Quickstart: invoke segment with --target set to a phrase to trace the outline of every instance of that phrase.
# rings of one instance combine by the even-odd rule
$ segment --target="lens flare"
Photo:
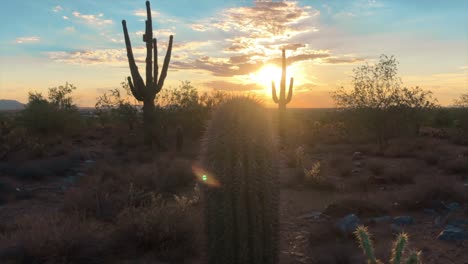
[[[203,184],[213,187],[219,187],[220,185],[219,181],[217,180],[213,174],[204,169],[198,164],[193,164],[192,166],[192,170],[198,181],[202,183]]]

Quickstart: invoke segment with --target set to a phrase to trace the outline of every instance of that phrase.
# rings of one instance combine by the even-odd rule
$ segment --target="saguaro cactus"
[[[229,100],[217,109],[205,134],[202,151],[202,164],[206,172],[203,176],[205,183],[213,183],[204,185],[206,230],[208,241],[208,264],[273,264],[278,263],[278,209],[279,189],[275,144],[267,111],[253,99],[245,98],[235,98]]]
[[[291,100],[293,95],[293,83],[294,79],[290,78],[289,92],[286,96],[286,58],[285,51],[283,48],[282,53],[282,72],[280,86],[280,93],[278,98],[274,81],[272,81],[272,96],[274,103],[278,104],[279,112],[279,121],[280,135],[283,135],[284,131],[285,114],[286,106]]]
[[[134,97],[138,100],[143,102],[143,111],[146,141],[151,143],[155,140],[153,131],[155,120],[154,112],[155,110],[155,104],[154,102],[156,94],[159,93],[163,86],[166,77],[171,55],[173,39],[172,34],[170,37],[168,46],[159,80],[158,79],[158,69],[157,39],[153,38],[152,19],[150,6],[150,2],[146,0],[147,19],[145,22],[146,25],[143,40],[146,44],[146,85],[140,74],[134,58],[130,40],[125,20],[122,20],[122,22],[129,65],[132,77],[128,77],[129,86]],[[153,67],[153,56],[154,58],[154,70]]]

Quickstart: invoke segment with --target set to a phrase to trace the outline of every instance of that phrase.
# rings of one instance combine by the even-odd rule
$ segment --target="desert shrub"
[[[87,220],[82,219],[78,214],[67,215],[59,213],[49,213],[27,216],[17,219],[14,225],[10,227],[0,237],[0,258],[3,264],[13,260],[13,263],[102,263],[102,256],[105,244],[103,226],[95,221]]]
[[[106,92],[101,96],[97,98],[97,101],[95,105],[95,113],[102,125],[112,122],[119,122],[127,125],[130,130],[133,129],[139,118],[138,113],[138,107],[133,104],[130,100],[130,93],[127,82],[122,82],[121,84],[123,89],[127,92],[127,96],[123,96],[120,89],[117,88]]]
[[[146,206],[136,208],[132,207],[125,208],[118,216],[116,222],[116,226],[111,236],[111,247],[112,251],[126,258],[135,258],[146,252],[151,252],[159,260],[171,262],[169,263],[180,262],[196,254],[197,244],[195,238],[195,230],[190,212],[182,209],[176,205],[165,204],[160,201],[155,201]]]
[[[336,104],[343,109],[346,117],[353,116],[349,119],[344,119],[350,130],[356,129],[369,132],[378,143],[382,150],[387,145],[388,141],[391,137],[406,135],[416,135],[422,123],[425,112],[435,107],[435,102],[430,91],[425,91],[418,87],[410,88],[402,87],[401,79],[397,75],[397,60],[392,56],[381,55],[379,62],[375,65],[365,65],[354,69],[353,84],[355,89],[348,91],[342,87],[333,93],[332,96]]]
[[[31,132],[42,135],[64,133],[73,133],[79,128],[82,122],[82,119],[75,105],[73,105],[73,101],[71,95],[72,91],[76,89],[72,84],[65,83],[67,85],[51,88],[49,88],[48,96],[49,100],[45,99],[40,93],[32,92],[29,93],[28,102],[25,108],[20,113],[17,118],[17,122]]]
[[[464,108],[468,108],[468,93],[464,93],[466,94],[461,94],[459,98],[454,101],[456,102],[454,102],[457,107]]]
[[[198,138],[202,133],[210,116],[211,111],[232,96],[220,91],[213,91],[210,93],[199,94],[197,89],[188,81],[183,81],[177,88],[167,89],[161,92],[157,99],[158,103],[161,107],[157,109],[160,120],[163,124],[163,129],[167,129],[169,127],[176,127],[181,126],[185,136]]]
[[[304,177],[304,185],[307,187],[320,190],[335,190],[336,188],[335,184],[332,182],[331,178],[326,176],[322,171],[321,168],[321,163],[319,162],[315,162],[310,169],[306,169],[306,168],[303,169]]]

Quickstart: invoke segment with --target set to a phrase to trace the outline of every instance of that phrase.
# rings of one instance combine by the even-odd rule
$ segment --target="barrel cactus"
[[[265,108],[254,99],[241,97],[231,99],[218,108],[214,114],[205,134],[202,148],[201,163],[204,171],[203,176],[204,186],[205,212],[208,253],[208,263],[213,264],[269,264],[278,263],[279,226],[278,221],[278,209],[279,189],[276,150],[276,146],[270,121],[270,116]]]

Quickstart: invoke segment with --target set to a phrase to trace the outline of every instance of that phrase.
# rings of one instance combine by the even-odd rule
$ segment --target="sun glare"
[[[276,86],[279,87],[281,78],[281,68],[275,65],[267,64],[260,69],[256,72],[250,74],[250,79],[257,84],[263,87],[266,94],[271,94],[271,82],[274,81]],[[294,76],[293,69],[288,66],[286,70],[287,74],[286,78],[287,80],[287,85],[289,85],[289,77],[295,77],[295,84],[298,76]]]

